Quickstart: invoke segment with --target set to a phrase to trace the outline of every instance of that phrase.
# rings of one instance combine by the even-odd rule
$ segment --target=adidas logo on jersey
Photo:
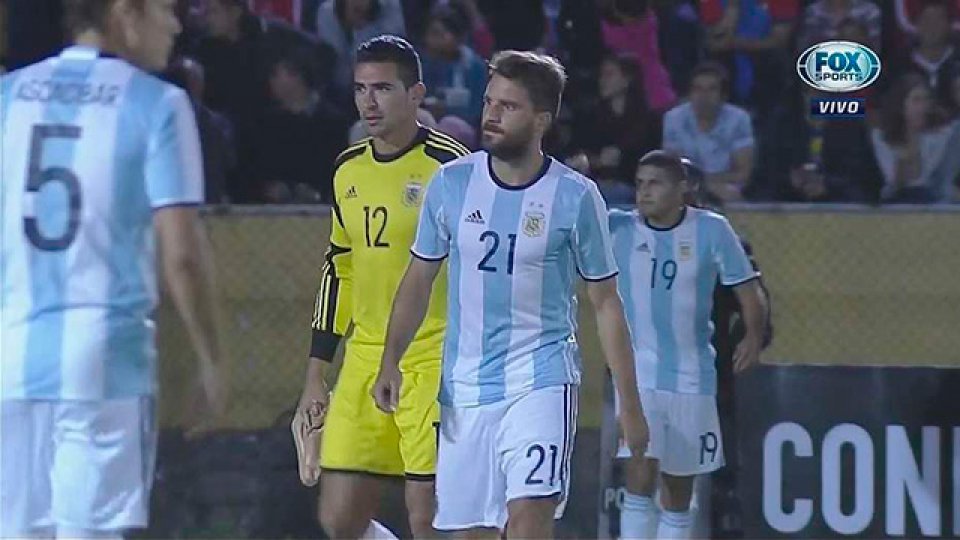
[[[346,199],[350,199],[358,197],[357,192],[357,191],[355,186],[351,186],[348,190],[345,196]]]
[[[468,223],[481,224],[485,224],[485,220],[483,219],[482,215],[479,210],[475,210],[475,211],[471,213],[465,217],[464,221]]]
[[[638,251],[643,252],[649,253],[650,251],[649,247],[647,242],[643,242],[638,248]]]

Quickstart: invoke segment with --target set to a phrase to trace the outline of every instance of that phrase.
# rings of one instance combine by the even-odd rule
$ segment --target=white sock
[[[692,517],[689,510],[682,512],[673,512],[665,510],[661,513],[657,535],[658,539],[684,539],[689,538],[692,522]]]
[[[377,521],[372,519],[368,528],[361,537],[362,539],[373,540],[397,540],[397,537],[386,527]]]
[[[75,527],[63,526],[57,526],[56,535],[57,540],[122,540],[123,536],[122,531],[112,530],[101,530],[87,529]]]
[[[624,496],[624,501],[620,516],[620,539],[655,539],[658,521],[658,511],[652,497],[634,494],[627,491]]]

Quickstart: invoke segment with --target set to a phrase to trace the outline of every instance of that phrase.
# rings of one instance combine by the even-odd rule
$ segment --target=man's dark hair
[[[65,0],[63,5],[64,9],[64,25],[69,33],[75,35],[90,29],[102,31],[105,25],[107,13],[116,0]],[[142,9],[144,0],[132,0],[135,6]]]
[[[673,181],[678,183],[687,179],[686,169],[680,156],[672,152],[664,150],[653,150],[644,155],[638,162],[637,169],[644,166],[656,167],[667,172]]]
[[[535,109],[539,112],[550,112],[555,119],[559,112],[563,92],[567,78],[563,65],[554,57],[526,51],[507,50],[497,53],[491,61],[489,67],[491,76],[495,74],[520,84],[527,90]]]
[[[400,37],[392,35],[382,35],[370,39],[364,42],[358,47],[356,57],[356,64],[371,63],[391,63],[397,66],[399,76],[404,85],[409,88],[422,80],[422,69],[419,55],[411,44],[406,40]]]
[[[715,61],[708,60],[700,63],[695,66],[691,72],[689,80],[692,88],[692,82],[698,77],[706,75],[716,77],[719,82],[723,92],[727,92],[729,88],[730,78],[729,71],[721,64]]]

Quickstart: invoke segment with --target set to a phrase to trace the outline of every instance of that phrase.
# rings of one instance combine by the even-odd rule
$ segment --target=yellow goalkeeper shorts
[[[349,348],[333,393],[325,424],[321,449],[320,466],[325,471],[360,472],[379,475],[406,476],[411,479],[432,479],[435,474],[439,421],[439,406],[437,400],[440,381],[440,369],[404,373],[398,409],[392,414],[383,413],[377,407],[370,393],[377,375],[365,367],[370,364],[350,356]]]

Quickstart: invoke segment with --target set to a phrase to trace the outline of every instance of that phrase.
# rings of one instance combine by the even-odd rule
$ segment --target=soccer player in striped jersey
[[[397,365],[427,311],[430,289],[441,268],[441,261],[449,257],[448,329],[444,345],[440,437],[437,477],[438,511],[433,525],[438,529],[496,536],[504,529],[509,538],[552,538],[553,520],[562,514],[570,482],[570,463],[576,425],[580,361],[576,335],[576,275],[581,274],[596,312],[601,345],[626,411],[620,418],[630,447],[639,453],[645,449],[646,432],[635,379],[629,333],[616,287],[617,272],[607,226],[607,210],[595,183],[542,153],[541,140],[558,112],[565,76],[563,67],[553,58],[528,52],[505,51],[493,58],[483,113],[484,150],[444,165],[428,188],[409,265],[394,304],[376,392],[377,403],[385,410],[393,410],[408,390]]]
[[[425,94],[418,55],[409,42],[394,36],[381,36],[363,43],[358,49],[354,75],[355,104],[371,136],[348,148],[337,158],[334,179],[334,203],[330,241],[317,298],[311,351],[300,410],[326,406],[328,393],[323,377],[341,339],[352,323],[353,330],[346,344],[344,360],[325,421],[320,459],[321,483],[320,520],[331,538],[371,537],[385,532],[380,524],[372,521],[389,478],[406,478],[406,498],[410,528],[417,538],[433,536],[434,492],[441,350],[444,328],[444,285],[425,297],[431,305],[427,319],[400,364],[406,389],[398,410],[389,415],[379,410],[370,395],[384,347],[387,322],[396,291],[409,258],[423,196],[432,177],[441,164],[467,154],[468,150],[453,138],[417,124],[417,110]]]
[[[155,448],[156,354],[152,314],[157,304],[155,237],[159,242],[169,289],[186,326],[199,359],[202,388],[215,411],[222,412],[226,386],[220,368],[208,253],[197,211],[203,195],[202,163],[192,108],[184,92],[146,73],[164,68],[180,26],[174,14],[174,0],[71,0],[64,5],[75,43],[56,56],[7,75],[0,80],[0,176],[2,180],[2,228],[0,314],[2,462],[0,537],[120,538],[126,529],[146,527]]]
[[[756,273],[727,219],[710,211],[683,204],[688,189],[685,170],[679,157],[665,151],[653,151],[641,158],[636,174],[636,199],[639,212],[610,211],[610,226],[617,263],[622,273],[618,283],[630,326],[641,398],[650,430],[650,445],[645,455],[621,449],[620,457],[630,457],[626,469],[627,492],[621,517],[622,538],[683,538],[689,536],[691,524],[690,503],[695,476],[721,468],[724,459],[716,401],[715,351],[711,344],[713,295],[717,282],[732,288],[739,302],[746,331],[734,354],[735,371],[741,371],[757,363],[765,329],[765,304]],[[663,512],[659,516],[652,497],[658,485],[658,474]]]

